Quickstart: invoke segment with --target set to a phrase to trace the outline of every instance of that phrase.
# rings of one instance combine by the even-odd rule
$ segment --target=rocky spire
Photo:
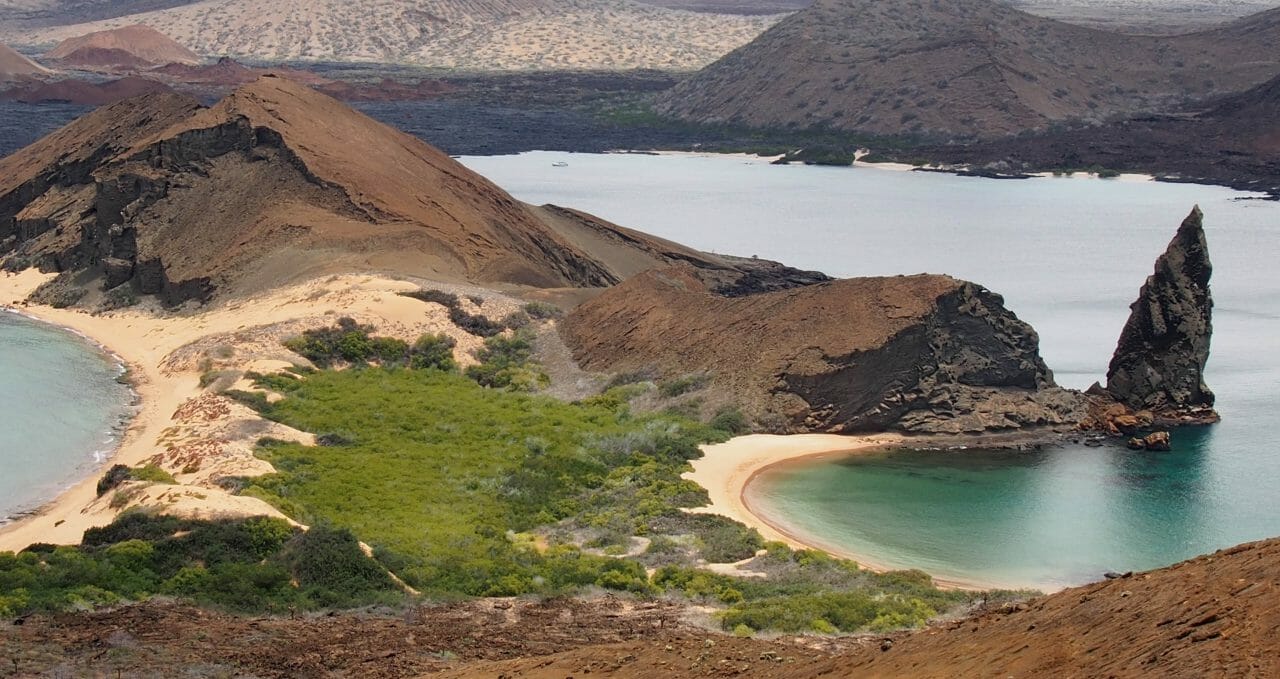
[[[1106,391],[1118,401],[1135,410],[1150,410],[1157,419],[1172,421],[1214,421],[1217,416],[1213,411],[1214,395],[1204,382],[1203,373],[1210,349],[1212,301],[1209,286],[1212,269],[1208,255],[1202,213],[1197,205],[1181,225],[1165,253],[1157,259],[1154,274],[1148,278],[1134,303],[1108,370]]]

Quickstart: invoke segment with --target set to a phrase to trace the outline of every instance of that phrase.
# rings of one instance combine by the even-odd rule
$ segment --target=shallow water
[[[515,156],[463,158],[464,162],[525,201],[573,206],[625,225],[711,251],[765,257],[839,276],[947,273],[982,284],[1004,295],[1008,306],[1040,333],[1042,353],[1062,385],[1083,388],[1102,378],[1132,300],[1181,221],[1196,203],[1203,208],[1214,271],[1215,335],[1206,379],[1218,395],[1223,424],[1202,430],[1178,432],[1174,454],[1151,454],[1070,446],[1023,454],[980,451],[957,453],[908,452],[782,468],[761,477],[750,492],[763,512],[826,544],[897,567],[920,567],[938,576],[1003,585],[1053,587],[1095,579],[1104,571],[1156,567],[1239,542],[1280,535],[1280,464],[1274,404],[1280,396],[1280,203],[1239,199],[1250,195],[1217,187],[1083,178],[996,180],[862,168],[777,167],[742,158],[532,153]]]
[[[0,310],[0,522],[16,512],[33,509],[99,466],[116,444],[117,430],[130,411],[131,391],[115,379],[122,373],[117,363],[83,339],[68,332]]]

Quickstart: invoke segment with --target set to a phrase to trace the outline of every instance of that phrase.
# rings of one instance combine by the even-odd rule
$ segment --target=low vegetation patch
[[[18,555],[0,555],[0,615],[129,601],[162,593],[243,612],[341,608],[403,599],[389,572],[428,596],[558,595],[595,587],[646,596],[678,596],[719,607],[724,628],[745,635],[764,630],[830,633],[912,626],[969,601],[971,594],[939,591],[924,573],[872,574],[847,561],[764,542],[756,531],[726,518],[683,511],[707,503],[706,490],[682,478],[702,443],[725,440],[746,426],[737,410],[722,409],[706,424],[678,411],[641,414],[632,410],[629,400],[654,389],[650,384],[625,384],[575,404],[528,392],[541,381],[527,330],[491,336],[466,374],[443,367],[445,348],[439,338],[410,347],[409,359],[348,369],[247,376],[263,391],[229,392],[273,420],[316,435],[317,446],[264,438],[256,450],[278,471],[262,477],[229,479],[227,489],[265,500],[313,530],[304,534],[271,519],[208,523],[159,518],[127,511],[115,524],[89,533],[79,548],[38,547]],[[340,356],[373,330],[345,323],[303,337],[323,356]],[[114,468],[103,478],[102,494],[132,478],[159,482],[162,470]],[[678,397],[705,386],[706,375],[665,382],[659,389]],[[703,564],[738,562],[768,578],[728,576],[709,571]],[[373,546],[373,560],[364,556],[356,537]]]
[[[359,324],[353,319],[344,317],[338,320],[336,326],[305,331],[301,336],[286,341],[285,346],[321,368],[348,365],[364,366],[373,363],[385,366],[404,366],[453,370],[456,366],[451,353],[456,341],[445,335],[425,334],[412,344],[396,338],[373,336],[373,327]]]
[[[142,466],[132,468],[124,465],[113,465],[100,479],[96,488],[99,498],[127,481],[138,481],[150,483],[173,484],[177,482],[172,475],[154,463],[150,463]]]
[[[0,553],[0,619],[41,611],[59,611],[145,600],[158,594],[238,612],[282,612],[400,602],[405,595],[382,567],[364,555],[353,535],[346,529],[317,526],[304,533],[279,519],[263,518],[213,522],[153,516],[140,512],[126,512],[111,525],[88,530],[80,547],[36,545],[20,553]]]
[[[437,290],[419,290],[400,294],[404,296],[426,302],[440,304],[448,310],[450,321],[464,331],[477,336],[486,338],[493,337],[508,330],[517,329],[527,326],[534,314],[529,312],[528,305],[524,311],[513,313],[500,320],[495,321],[481,314],[473,314],[464,309],[457,295]],[[473,304],[480,305],[483,299],[471,298]],[[535,310],[540,313],[544,310],[538,306]]]

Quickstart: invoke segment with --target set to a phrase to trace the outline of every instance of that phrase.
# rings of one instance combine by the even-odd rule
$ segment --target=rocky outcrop
[[[1038,338],[1033,330],[1005,308],[1001,297],[973,283],[933,275],[839,280],[761,294],[731,297],[719,294],[688,266],[644,273],[578,307],[562,324],[562,334],[584,368],[606,371],[650,371],[666,377],[709,372],[712,390],[740,405],[768,429],[786,432],[804,431],[853,432],[892,430],[923,433],[973,433],[1035,427],[1074,426],[1082,416],[1085,401],[1079,394],[1058,388],[1038,352]]]
[[[220,291],[251,293],[305,276],[375,270],[426,278],[553,288],[607,287],[645,270],[687,261],[724,286],[754,287],[805,284],[815,275],[756,260],[731,260],[617,226],[574,210],[526,205],[423,141],[377,122],[327,96],[281,77],[265,76],[209,108],[170,93],[151,94],[101,109],[0,162],[0,254],[7,268],[98,272],[107,287],[129,284],[142,294],[158,294],[167,304],[207,300]]]
[[[1204,381],[1204,371],[1210,350],[1212,302],[1209,286],[1212,271],[1203,226],[1203,214],[1197,206],[1181,225],[1165,253],[1157,259],[1153,275],[1148,278],[1134,303],[1108,370],[1106,392],[1118,402],[1136,411],[1150,411],[1157,422],[1181,423],[1215,421],[1217,416],[1213,409],[1215,397]]]

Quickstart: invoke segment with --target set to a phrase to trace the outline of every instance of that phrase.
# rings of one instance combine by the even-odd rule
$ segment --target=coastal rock
[[[781,291],[735,297],[719,294],[690,267],[676,267],[640,275],[579,306],[561,323],[561,332],[583,368],[605,371],[649,371],[667,378],[710,372],[712,392],[739,405],[767,429],[783,432],[818,431],[847,433],[886,430],[927,433],[970,433],[1077,424],[1085,406],[1082,395],[1058,388],[1038,352],[1038,336],[1004,306],[1001,297],[975,284],[943,276],[926,275],[838,280]]]
[[[1129,440],[1127,445],[1130,449],[1137,450],[1144,450],[1166,452],[1171,450],[1171,438],[1168,432],[1161,431],[1155,432],[1143,437],[1134,437]]]
[[[1212,410],[1214,395],[1204,381],[1204,370],[1210,351],[1212,301],[1209,286],[1212,271],[1203,226],[1203,214],[1197,206],[1184,221],[1164,254],[1157,259],[1154,273],[1147,280],[1133,305],[1108,370],[1106,392],[1118,402],[1135,411],[1150,410],[1158,422],[1216,421],[1217,415]]]

